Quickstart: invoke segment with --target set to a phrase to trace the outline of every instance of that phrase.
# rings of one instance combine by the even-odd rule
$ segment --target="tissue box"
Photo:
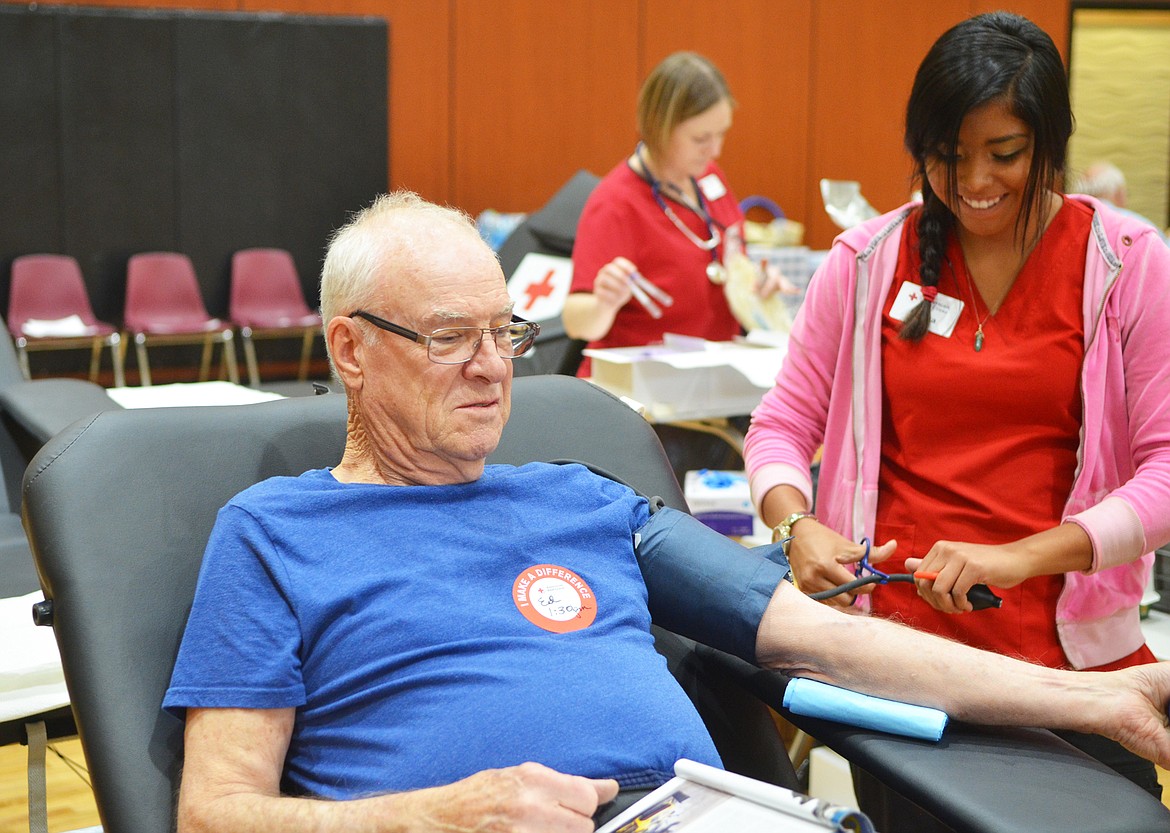
[[[743,537],[755,534],[757,521],[755,511],[751,501],[748,481],[744,472],[701,469],[696,471],[688,471],[685,476],[684,493],[692,514],[698,520],[722,534],[733,537]]]

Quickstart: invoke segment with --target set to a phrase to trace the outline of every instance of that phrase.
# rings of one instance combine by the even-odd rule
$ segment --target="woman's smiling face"
[[[1023,208],[1033,154],[1033,132],[1026,123],[1014,115],[1007,101],[996,100],[971,110],[963,119],[954,156],[941,152],[930,159],[927,166],[927,175],[932,189],[956,216],[960,228],[968,234],[986,238],[1006,236],[1007,240],[1014,240],[1017,229],[1017,221]],[[949,174],[952,166],[955,172],[956,193],[950,193]]]

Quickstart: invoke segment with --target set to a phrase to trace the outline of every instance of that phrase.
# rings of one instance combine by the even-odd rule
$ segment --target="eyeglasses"
[[[361,318],[381,329],[401,336],[427,347],[428,357],[432,362],[443,364],[461,364],[470,361],[478,350],[485,334],[491,334],[499,357],[510,360],[523,355],[531,349],[540,329],[539,324],[528,321],[513,321],[503,325],[488,328],[470,327],[454,327],[437,329],[429,335],[424,335],[392,323],[378,316],[363,310],[357,310],[350,314],[349,318]]]

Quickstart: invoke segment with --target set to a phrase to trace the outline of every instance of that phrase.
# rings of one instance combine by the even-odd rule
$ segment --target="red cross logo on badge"
[[[528,621],[545,630],[555,633],[565,633],[583,629],[592,624],[596,616],[596,599],[589,585],[573,571],[555,565],[543,564],[530,567],[520,573],[513,585],[512,596],[518,610]]]

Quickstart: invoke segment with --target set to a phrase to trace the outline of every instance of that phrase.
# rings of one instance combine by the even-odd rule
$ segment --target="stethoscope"
[[[857,578],[844,584],[819,592],[808,594],[811,599],[822,600],[850,591],[869,584],[886,584],[890,582],[914,583],[916,578],[931,580],[938,575],[927,572],[905,573],[885,573],[869,564],[870,542],[868,538],[862,538],[861,543],[865,548],[865,553],[857,564],[854,571]],[[974,610],[980,610],[1001,607],[1002,599],[996,595],[985,584],[975,584],[967,593],[967,598]]]
[[[710,253],[711,261],[706,268],[707,277],[714,284],[725,284],[727,277],[726,269],[719,258],[718,248],[722,242],[722,235],[718,226],[707,210],[702,190],[692,176],[690,180],[698,200],[698,208],[693,210],[703,221],[708,231],[708,239],[704,240],[694,233],[677,215],[664,198],[660,181],[654,176],[645,162],[642,153],[643,143],[639,142],[636,147],[635,152],[642,174],[649,184],[656,203],[675,227],[687,237],[694,245]]]

